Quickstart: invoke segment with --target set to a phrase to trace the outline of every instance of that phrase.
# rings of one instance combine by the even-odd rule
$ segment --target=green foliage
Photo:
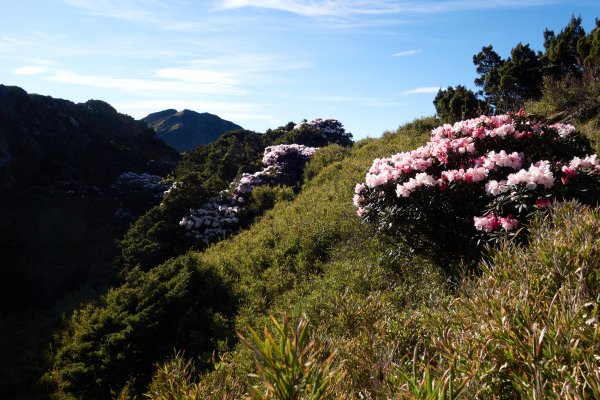
[[[362,142],[350,150],[350,156],[324,167],[297,196],[293,202],[278,203],[248,230],[209,248],[199,255],[204,263],[222,272],[231,282],[243,305],[236,319],[236,329],[245,332],[247,326],[256,328],[269,321],[266,315],[287,312],[295,319],[305,312],[313,320],[323,322],[314,337],[327,339],[327,347],[338,349],[351,361],[346,371],[356,390],[379,390],[380,381],[371,379],[372,370],[382,354],[387,354],[388,340],[394,336],[393,329],[386,329],[374,338],[371,328],[381,323],[380,319],[395,318],[399,306],[436,297],[432,293],[445,287],[444,277],[429,264],[418,260],[409,269],[395,264],[388,267],[382,256],[390,249],[374,237],[372,232],[356,218],[348,195],[373,158],[382,156],[390,149],[407,149],[423,143],[436,121],[431,118],[417,121],[400,129],[398,133],[386,133],[382,139]],[[252,371],[252,353],[238,346],[233,351],[223,354],[214,371],[200,378],[205,398],[234,398],[243,396],[245,376]],[[382,363],[382,372],[388,368]]]
[[[462,120],[475,117],[484,114],[484,103],[477,99],[474,93],[461,84],[455,87],[448,86],[446,90],[440,89],[433,101],[436,111],[437,116],[444,122],[449,123],[453,123]]]
[[[527,46],[520,43],[512,49],[510,57],[504,61],[494,50],[492,46],[483,47],[481,52],[473,56],[473,62],[476,66],[476,72],[481,75],[475,80],[475,84],[481,88],[480,94],[484,96],[487,103],[496,113],[515,112],[523,106],[525,100],[538,98],[541,94],[542,79],[541,64],[537,54]]]
[[[311,121],[304,120],[301,124],[296,125],[292,129],[289,123],[282,132],[283,133],[275,142],[275,144],[293,144],[291,143],[301,144],[312,147],[322,147],[331,144],[335,144],[346,147],[353,145],[351,133],[345,131],[341,122],[334,119],[316,119]],[[275,133],[277,131],[272,131],[271,134]]]
[[[119,392],[128,382],[132,382],[136,393],[143,391],[152,374],[152,365],[165,359],[176,348],[197,355],[199,362],[209,359],[218,339],[225,339],[231,335],[227,320],[235,312],[235,302],[222,277],[213,270],[200,263],[193,257],[182,257],[159,266],[147,273],[136,270],[132,271],[123,285],[110,291],[98,306],[90,304],[75,312],[67,322],[67,326],[57,339],[52,370],[46,376],[46,380],[56,386],[56,396],[92,399],[106,399]]]
[[[286,186],[259,186],[254,188],[251,194],[249,202],[248,211],[253,218],[261,215],[266,211],[271,209],[278,203],[285,201],[291,201],[295,196],[293,188]]]
[[[232,181],[243,173],[251,173],[262,169],[262,159],[264,150],[267,146],[279,143],[292,143],[325,146],[336,141],[345,146],[352,145],[351,134],[347,134],[338,120],[326,120],[317,125],[307,123],[296,129],[296,125],[291,122],[286,125],[262,134],[241,129],[227,132],[211,143],[197,148],[184,154],[182,161],[178,164],[170,179],[176,185],[164,199],[162,204],[150,210],[133,223],[130,229],[120,243],[122,254],[120,263],[126,271],[138,266],[143,270],[147,270],[173,257],[183,254],[190,249],[200,250],[206,246],[185,235],[186,229],[179,227],[179,221],[193,208],[198,208],[220,192],[229,188]],[[261,189],[241,220],[242,227],[249,224],[279,199],[290,199],[285,189]]]
[[[197,382],[197,374],[196,369],[192,361],[186,358],[179,353],[163,364],[158,365],[147,391],[144,395],[147,398],[155,400],[202,400],[201,389]]]
[[[597,368],[597,358],[600,357],[598,288],[600,284],[600,247],[596,238],[600,231],[600,214],[569,202],[556,208],[551,219],[538,219],[532,228],[531,243],[525,248],[512,247],[507,244],[493,252],[489,262],[483,266],[483,276],[464,282],[464,294],[448,302],[429,314],[414,314],[428,333],[418,332],[424,336],[415,352],[423,355],[404,365],[401,376],[411,375],[411,370],[429,371],[430,375],[441,377],[451,368],[456,379],[468,380],[464,391],[467,398],[516,398],[563,399],[598,398],[600,394],[600,375]]]
[[[505,105],[502,110],[515,112],[522,107],[526,99],[536,99],[541,96],[542,78],[542,74],[541,70],[542,64],[537,54],[526,45],[519,43],[511,51],[511,56],[502,65],[499,71],[500,75],[500,91],[503,97],[502,101]]]
[[[346,147],[336,144],[330,144],[330,145],[320,148],[313,156],[304,168],[303,181],[307,182],[316,176],[326,167],[336,162],[341,161],[350,155],[350,150]]]
[[[557,36],[552,30],[544,30],[544,46],[545,52],[542,58],[544,66],[544,75],[548,76],[553,80],[557,81],[567,76],[571,76],[575,78],[580,78],[583,71],[583,59],[578,50],[579,43],[586,35],[584,30],[581,26],[582,18],[573,16],[568,23]]]
[[[596,27],[587,35],[581,26],[582,18],[572,16],[568,24],[557,34],[550,30],[544,30],[544,52],[535,53],[528,46],[520,43],[512,49],[510,57],[504,61],[490,46],[483,47],[481,52],[473,56],[473,62],[479,75],[475,80],[476,86],[480,87],[479,95],[484,99],[492,110],[498,113],[517,110],[522,107],[525,101],[537,100],[543,94],[558,103],[565,102],[570,103],[567,110],[559,106],[554,110],[562,112],[574,110],[579,101],[583,102],[582,110],[590,110],[589,101],[597,102],[594,89],[586,90],[591,81],[596,82],[600,63],[600,22],[596,19]],[[591,110],[574,116],[576,118],[589,118],[595,111]]]
[[[253,172],[262,168],[261,160],[264,148],[268,145],[263,134],[245,130],[237,130],[227,132],[221,136],[214,142],[197,148],[185,154],[184,159],[188,164],[186,168],[197,173],[205,188],[212,193],[216,193],[228,187],[229,183],[244,172]],[[175,180],[179,179],[181,171],[176,171]]]
[[[579,54],[580,58],[583,62],[584,67],[592,66],[596,66],[600,65],[600,19],[596,18],[595,23],[595,27],[587,36],[580,38],[577,44],[577,50]]]
[[[455,365],[446,370],[439,380],[435,379],[431,369],[427,366],[422,376],[417,375],[416,369],[411,375],[407,375],[403,371],[399,371],[400,377],[405,383],[400,394],[402,398],[425,400],[452,400],[460,398],[469,379],[463,379],[459,382],[455,382],[454,369]]]
[[[596,116],[600,110],[600,79],[597,71],[600,71],[600,62],[596,64],[589,64],[579,79],[572,76],[567,76],[560,80],[556,81],[549,79],[544,79],[544,93],[540,103],[546,106],[549,109],[545,112],[551,116],[566,119],[576,119],[585,121]]]
[[[500,88],[501,77],[499,70],[505,61],[493,50],[493,46],[489,45],[482,48],[480,52],[473,56],[473,63],[476,67],[476,71],[479,75],[479,77],[475,79],[475,85],[481,88],[479,94],[484,96],[489,106],[495,106],[501,103]]]
[[[243,344],[253,351],[256,365],[256,373],[249,376],[253,380],[258,380],[258,385],[248,385],[252,399],[265,400],[269,399],[288,400],[304,399],[311,400],[330,399],[331,385],[341,378],[337,370],[330,368],[336,352],[326,356],[314,340],[310,340],[307,320],[301,317],[294,327],[284,314],[282,323],[271,317],[274,328],[273,334],[265,326],[263,339],[254,331],[250,329],[252,340],[247,339],[239,333],[238,335]]]

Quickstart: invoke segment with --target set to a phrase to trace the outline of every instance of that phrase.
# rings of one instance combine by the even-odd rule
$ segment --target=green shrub
[[[227,321],[235,311],[235,302],[223,280],[215,271],[199,263],[192,257],[182,257],[159,266],[146,273],[133,269],[124,285],[110,291],[98,306],[90,304],[75,312],[67,322],[66,327],[57,338],[52,370],[46,375],[46,380],[55,386],[57,398],[107,399],[119,392],[127,384],[133,382],[134,393],[141,393],[149,381],[153,371],[153,365],[166,359],[175,348],[196,355],[200,367],[205,367],[219,339],[227,339],[232,333]]]
[[[570,125],[548,123],[529,118],[521,112],[516,114],[482,117],[441,126],[432,131],[431,139],[427,144],[412,151],[375,159],[365,178],[364,183],[356,184],[354,200],[358,215],[392,240],[409,246],[422,254],[429,255],[445,264],[457,259],[473,263],[479,256],[478,244],[487,241],[496,241],[505,236],[524,235],[523,225],[536,209],[545,207],[551,199],[562,200],[576,198],[589,204],[596,204],[600,198],[600,163],[591,152],[590,142]]]
[[[291,201],[295,196],[293,188],[286,186],[257,186],[252,191],[250,198],[249,211],[252,216],[260,216],[266,211],[271,209],[278,203],[286,201]]]
[[[319,174],[321,170],[334,163],[342,160],[350,155],[350,150],[346,147],[341,146],[337,144],[331,144],[318,150],[304,168],[304,182],[307,182]]]

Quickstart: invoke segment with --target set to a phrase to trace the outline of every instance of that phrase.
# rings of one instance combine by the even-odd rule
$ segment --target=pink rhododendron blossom
[[[563,166],[561,170],[567,177],[572,177],[576,175],[577,173],[577,169],[572,167],[564,166]]]
[[[270,166],[279,163],[281,158],[288,156],[295,153],[302,157],[309,158],[314,154],[317,148],[296,144],[280,144],[282,145],[277,145],[266,147],[264,151],[264,155],[262,161],[265,166]]]
[[[488,170],[492,170],[497,167],[509,167],[516,170],[520,169],[522,164],[522,160],[524,156],[523,153],[514,152],[508,155],[504,149],[499,152],[492,151],[482,158],[480,161],[483,167],[487,168]]]
[[[554,183],[554,177],[552,172],[550,169],[550,163],[547,161],[539,161],[531,166],[527,171],[523,169],[515,173],[508,175],[507,182],[510,185],[515,185],[524,184],[528,190],[534,190],[539,185],[549,188],[553,187]]]
[[[485,190],[488,195],[493,196],[497,196],[509,190],[509,187],[507,186],[507,182],[506,180],[502,180],[499,182],[495,180],[491,180],[485,184]]]
[[[515,219],[510,215],[506,217],[499,217],[498,219],[499,223],[504,230],[511,230],[515,228],[519,225],[519,221]]]
[[[572,134],[576,130],[574,126],[569,124],[566,124],[559,123],[551,125],[549,127],[557,130],[560,137],[564,138]]]
[[[493,214],[488,214],[487,216],[481,217],[473,217],[474,225],[477,230],[482,230],[486,232],[490,232],[500,227],[500,223],[498,219],[495,218]]]
[[[578,157],[574,157],[570,162],[568,166],[574,169],[589,168],[590,168],[599,164],[600,160],[597,159],[597,155],[593,154],[592,156],[587,155],[582,159]]]
[[[478,167],[474,168],[470,168],[465,171],[464,176],[465,181],[469,182],[470,183],[475,182],[479,182],[487,178],[488,174],[489,174],[489,170],[483,167]]]
[[[415,181],[416,179],[417,186],[435,186],[437,182],[437,180],[430,175],[426,173],[420,173],[415,176]]]

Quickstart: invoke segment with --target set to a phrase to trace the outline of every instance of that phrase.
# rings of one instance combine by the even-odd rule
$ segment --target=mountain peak
[[[173,109],[168,109],[150,114],[141,120],[145,122],[156,131],[156,137],[161,139],[166,143],[170,145],[180,152],[188,151],[201,145],[207,144],[215,140],[224,133],[231,130],[242,129],[242,127],[230,121],[225,120],[216,115],[205,112],[201,113],[188,109],[180,111]]]

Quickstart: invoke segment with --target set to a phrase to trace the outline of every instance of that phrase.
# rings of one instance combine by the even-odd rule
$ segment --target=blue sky
[[[390,0],[22,0],[6,2],[0,15],[0,84],[19,86],[30,92],[82,102],[92,98],[107,101],[119,111],[139,119],[152,112],[172,108],[214,113],[252,130],[261,131],[293,121],[322,117],[339,119],[356,138],[375,137],[415,118],[434,114],[433,99],[439,87],[462,84],[472,89],[475,72],[471,57],[489,43],[504,58],[519,41],[530,44],[534,50],[542,50],[544,28],[560,31],[572,15],[581,15],[586,32],[593,28],[595,18],[600,16],[600,0],[448,0],[442,1]]]

